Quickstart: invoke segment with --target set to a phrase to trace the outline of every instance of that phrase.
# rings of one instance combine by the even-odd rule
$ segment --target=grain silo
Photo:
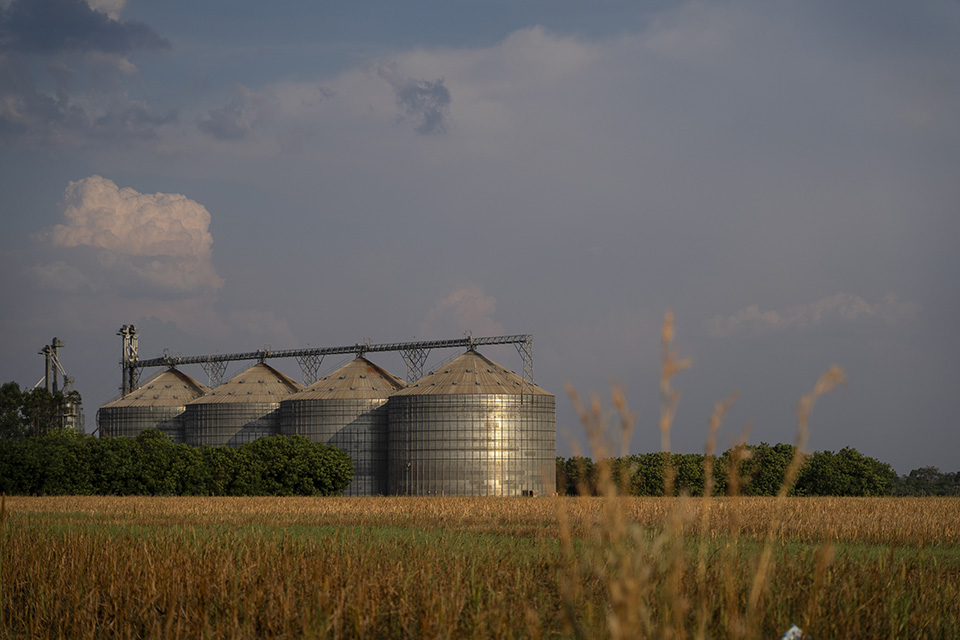
[[[177,369],[170,368],[156,375],[138,388],[124,396],[102,406],[96,414],[101,437],[135,437],[146,429],[159,429],[170,436],[175,443],[184,442],[183,414],[187,403],[207,393],[210,389]]]
[[[395,394],[390,401],[389,463],[388,486],[390,493],[404,495],[443,495],[496,496],[549,495],[555,491],[555,397],[474,351],[470,350],[445,366]]]
[[[280,403],[280,433],[286,435],[302,435],[312,441],[333,445],[349,454],[353,462],[353,479],[343,494],[355,496],[386,495],[387,489],[388,410],[386,404],[390,395],[406,385],[402,380],[362,357],[358,357],[303,391],[287,397]]]
[[[287,396],[302,390],[303,386],[261,361],[210,392],[186,405],[185,416],[185,442],[190,445],[237,446],[264,437],[279,434],[278,416],[280,402]]]

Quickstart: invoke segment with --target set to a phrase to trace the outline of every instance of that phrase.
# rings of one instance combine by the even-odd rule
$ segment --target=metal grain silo
[[[388,410],[386,406],[389,396],[406,385],[402,380],[362,357],[358,357],[303,391],[287,397],[280,403],[280,433],[286,435],[303,435],[312,441],[333,445],[348,453],[352,457],[354,471],[353,478],[343,495],[363,496],[370,495],[386,495],[387,489]]]
[[[266,364],[260,362],[203,396],[187,404],[184,415],[185,431],[185,442],[190,445],[237,446],[264,437],[279,434],[279,408],[281,399],[304,388],[300,384]]]
[[[169,435],[176,444],[184,441],[183,416],[186,404],[210,391],[208,387],[176,369],[172,368],[161,372],[127,395],[104,405],[98,410],[97,419],[101,437],[135,437],[145,430],[157,428]]]
[[[391,494],[412,495],[443,495],[496,496],[549,495],[555,491],[555,397],[471,349],[443,367],[393,395],[388,406],[390,415],[388,488]]]

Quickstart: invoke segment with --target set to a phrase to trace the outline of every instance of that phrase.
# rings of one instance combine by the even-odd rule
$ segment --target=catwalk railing
[[[464,338],[375,344],[367,342],[345,346],[282,350],[260,350],[248,352],[194,356],[177,356],[167,355],[157,358],[141,360],[134,356],[120,361],[123,372],[122,394],[126,395],[136,387],[142,369],[152,367],[177,367],[183,365],[201,365],[208,376],[210,388],[220,385],[228,363],[233,361],[254,360],[262,362],[268,359],[283,358],[295,358],[302,369],[304,384],[310,385],[316,381],[323,358],[328,355],[355,354],[359,357],[366,353],[392,351],[399,352],[407,367],[407,382],[411,383],[423,377],[423,369],[429,353],[432,349],[459,348],[473,349],[478,346],[514,344],[523,361],[523,378],[526,384],[533,385],[533,336],[529,334],[520,335],[479,337],[468,336]]]

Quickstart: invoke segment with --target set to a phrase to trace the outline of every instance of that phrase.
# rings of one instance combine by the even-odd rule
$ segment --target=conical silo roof
[[[198,398],[190,403],[191,405],[210,404],[254,403],[278,403],[286,397],[303,389],[302,385],[298,383],[289,377],[264,363],[258,363],[203,396]]]
[[[537,386],[525,382],[522,377],[508,370],[473,350],[469,350],[449,363],[396,393],[398,396],[431,395],[451,395],[484,394],[517,395],[527,394],[538,395],[553,395]]]
[[[127,407],[181,407],[209,392],[209,388],[186,374],[173,368],[161,372],[127,395],[106,404],[101,407],[109,409]]]
[[[401,379],[363,357],[358,357],[329,375],[322,378],[305,390],[285,398],[286,400],[375,399],[385,399],[404,387],[405,383]]]

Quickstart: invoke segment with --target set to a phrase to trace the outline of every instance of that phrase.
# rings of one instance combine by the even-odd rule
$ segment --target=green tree
[[[784,482],[786,471],[796,452],[796,446],[783,443],[772,445],[762,441],[759,445],[744,445],[732,448],[724,452],[717,465],[717,470],[721,475],[718,479],[718,486],[722,492],[732,491],[735,486],[738,495],[759,496],[776,496]],[[734,463],[739,459],[739,467]],[[736,474],[736,478],[731,478],[731,474]]]
[[[204,479],[203,486],[203,495],[223,496],[228,495],[244,495],[241,493],[232,493],[233,482],[238,473],[238,466],[241,462],[238,454],[238,450],[230,447],[218,447],[202,446],[199,450],[201,461],[201,470]]]
[[[827,451],[815,452],[801,469],[795,490],[800,495],[841,496],[877,496],[890,494],[897,475],[890,465],[864,455],[850,447],[845,447],[838,452]]]
[[[264,438],[238,448],[190,447],[186,445],[174,445],[167,435],[155,429],[143,431],[137,438],[113,438],[101,439],[67,430],[56,431],[38,438],[8,438],[0,440],[0,490],[9,494],[196,495],[334,495],[342,492],[352,480],[352,461],[346,453],[332,446],[312,442],[300,436]]]
[[[557,495],[562,496],[567,495],[568,479],[566,473],[566,461],[564,457],[557,456],[555,459],[555,466],[556,470],[555,479],[556,484],[555,487]]]
[[[146,491],[141,472],[138,466],[139,449],[137,441],[128,437],[94,439],[93,450],[93,460],[92,464],[95,488],[95,493],[102,495],[144,495]]]
[[[567,495],[596,495],[596,472],[594,463],[590,458],[581,456],[573,456],[565,461],[566,494]]]
[[[772,446],[762,441],[759,445],[751,446],[752,455],[746,462],[744,466],[748,470],[746,474],[748,479],[743,486],[742,495],[773,496],[778,495],[783,485],[787,470],[796,453],[796,446],[789,444],[779,443]]]
[[[73,391],[66,393],[59,391],[53,393],[40,387],[26,391],[21,390],[17,382],[8,382],[0,386],[0,438],[38,437],[61,429],[65,426],[63,419],[68,407],[74,407],[77,412],[81,403],[80,393]]]
[[[37,439],[30,440],[30,444],[38,449],[41,462],[41,484],[38,492],[42,495],[89,495],[95,492],[90,443],[94,439],[90,436],[69,430],[59,430]]]
[[[175,478],[177,495],[191,496],[212,495],[207,492],[205,480],[207,476],[204,472],[203,461],[200,449],[184,444],[173,445],[171,472]]]
[[[23,401],[23,394],[17,382],[10,381],[0,386],[0,438],[21,438],[28,435],[27,425],[20,411]]]
[[[625,487],[627,495],[642,496],[663,495],[663,453],[634,454],[619,458],[619,486]],[[627,476],[625,482],[623,476]]]
[[[893,484],[892,494],[900,496],[960,496],[960,472],[946,473],[940,471],[938,467],[928,466],[912,470],[907,474],[898,477]]]
[[[693,496],[702,496],[704,488],[704,456],[700,454],[672,454],[671,459],[676,473],[675,482],[675,490],[677,494],[684,493]]]
[[[263,462],[255,450],[250,450],[248,443],[234,449],[233,474],[227,489],[228,495],[240,496],[247,495],[266,495],[263,485]]]
[[[136,438],[139,482],[142,486],[142,492],[148,495],[171,495],[178,492],[177,465],[174,458],[179,454],[169,436],[158,429],[147,429],[138,434]]]
[[[12,495],[29,495],[38,494],[42,484],[42,462],[40,458],[40,449],[32,439],[5,439],[0,440],[0,491]]]

